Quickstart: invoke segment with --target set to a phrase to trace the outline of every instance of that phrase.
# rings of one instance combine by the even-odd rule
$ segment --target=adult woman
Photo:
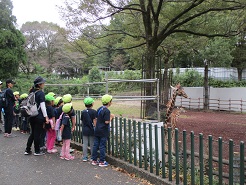
[[[13,117],[14,119],[13,112],[13,108],[15,100],[16,100],[14,95],[12,89],[15,83],[12,79],[8,79],[7,81],[6,79],[6,88],[5,92],[7,101],[8,102],[6,107],[4,109],[4,126],[5,130],[4,137],[11,138],[9,137],[13,137],[11,133],[12,129]]]
[[[38,109],[39,113],[38,115],[34,117],[30,117],[29,122],[30,120],[31,129],[31,133],[28,139],[26,149],[24,154],[26,155],[30,155],[32,153],[31,151],[31,147],[34,140],[34,147],[35,151],[34,154],[35,156],[39,156],[45,154],[41,151],[40,150],[40,142],[41,134],[43,129],[43,125],[46,121],[47,124],[49,121],[46,110],[45,101],[45,95],[43,91],[41,90],[43,89],[45,84],[45,80],[41,77],[39,75],[34,81],[34,85],[30,91],[31,92],[35,92],[35,101],[37,104]]]

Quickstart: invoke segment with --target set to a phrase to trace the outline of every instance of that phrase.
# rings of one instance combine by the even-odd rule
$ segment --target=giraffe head
[[[171,85],[172,90],[173,88],[173,94],[174,92],[177,96],[181,96],[185,98],[188,98],[187,94],[185,93],[184,89],[180,84],[179,82],[175,87],[172,87]]]

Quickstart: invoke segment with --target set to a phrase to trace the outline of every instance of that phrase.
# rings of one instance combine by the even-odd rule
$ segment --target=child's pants
[[[107,139],[107,137],[101,137],[95,136],[94,139],[93,151],[92,156],[93,161],[97,161],[97,158],[98,154],[97,153],[99,147],[100,155],[100,162],[104,162],[105,160]]]
[[[72,140],[68,139],[63,139],[63,142],[61,154],[62,157],[69,157],[70,155],[70,141]]]
[[[88,153],[87,155],[88,151],[87,153],[88,147],[88,140],[89,142],[91,154],[92,157],[93,148],[94,140],[94,136],[83,136],[83,157],[88,157]]]
[[[20,126],[19,114],[15,114],[17,115],[14,115],[13,119],[13,123],[12,127],[19,128],[17,127],[21,127]]]
[[[55,142],[56,138],[56,131],[50,128],[50,129],[47,130],[47,140],[46,144],[47,146],[47,150],[52,150],[54,147]]]

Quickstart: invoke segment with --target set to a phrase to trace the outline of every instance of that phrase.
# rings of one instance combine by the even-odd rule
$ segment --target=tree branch
[[[134,49],[142,46],[146,44],[146,42],[130,47],[122,48],[111,49],[112,51],[116,51],[127,50]],[[108,52],[106,49],[105,51],[103,51],[96,53],[93,55],[88,56],[88,57],[92,57],[103,53]]]
[[[174,30],[173,34],[174,33],[184,33],[200,36],[204,36],[209,38],[218,37],[226,37],[235,36],[239,34],[241,33],[236,32],[235,34],[231,34],[227,33],[223,34],[211,34],[201,33],[195,32],[188,30]]]
[[[204,11],[196,14],[192,16],[185,19],[179,23],[178,23],[171,28],[170,28],[168,32],[166,34],[165,32],[167,28],[163,29],[159,34],[160,35],[158,35],[160,39],[158,40],[162,40],[162,38],[164,38],[168,35],[172,34],[176,28],[177,28],[194,19],[209,12],[215,12],[224,11],[233,10],[237,10],[245,8],[245,5],[241,5],[243,6],[235,6],[224,8],[211,8]]]
[[[122,11],[123,10],[133,10],[138,11],[144,13],[142,9],[132,8],[134,6],[141,6],[138,4],[130,4],[123,7],[119,7],[112,4],[113,3],[108,0],[104,0],[107,4],[116,9],[118,9]]]

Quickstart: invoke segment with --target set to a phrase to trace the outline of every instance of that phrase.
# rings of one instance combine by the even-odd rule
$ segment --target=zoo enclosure
[[[192,132],[188,135],[185,130],[181,134],[178,129],[175,130],[174,147],[174,151],[171,151],[171,129],[170,127],[166,133],[161,123],[157,123],[137,122],[134,120],[116,117],[110,124],[110,135],[107,150],[107,154],[125,161],[149,172],[170,182],[174,182],[177,184],[191,185],[200,184],[200,185],[207,184],[238,184],[242,185],[246,183],[245,178],[245,151],[244,142],[242,141],[238,144],[234,144],[233,140],[229,140],[229,143],[224,142],[220,136],[216,141],[211,135],[206,139],[204,138],[202,133],[196,135]],[[76,111],[77,121],[73,139],[76,142],[82,143],[82,130],[80,118],[81,111]],[[229,149],[228,152],[224,152],[223,146],[228,145]],[[165,134],[169,135],[167,141],[165,139]],[[167,148],[164,147],[167,143]]]
[[[145,116],[144,109],[147,102],[145,101],[150,100],[154,100],[158,103],[156,103],[157,116],[157,120],[160,120],[160,109],[159,104],[160,106],[159,91],[160,93],[159,86],[159,79],[142,79],[136,80],[116,79],[108,79],[107,74],[106,72],[106,77],[104,82],[94,82],[82,84],[45,84],[48,86],[86,86],[87,88],[87,96],[89,96],[93,98],[97,98],[101,97],[97,95],[91,95],[90,92],[90,86],[93,85],[105,85],[106,88],[105,93],[108,94],[109,90],[109,84],[112,83],[132,82],[139,83],[147,83],[152,84],[152,86],[156,88],[155,89],[156,94],[151,96],[142,95],[138,96],[113,96],[115,102],[116,101],[141,101],[141,107],[140,118],[142,118],[142,120]],[[80,99],[85,98],[83,97],[81,98],[73,98],[76,99]]]

